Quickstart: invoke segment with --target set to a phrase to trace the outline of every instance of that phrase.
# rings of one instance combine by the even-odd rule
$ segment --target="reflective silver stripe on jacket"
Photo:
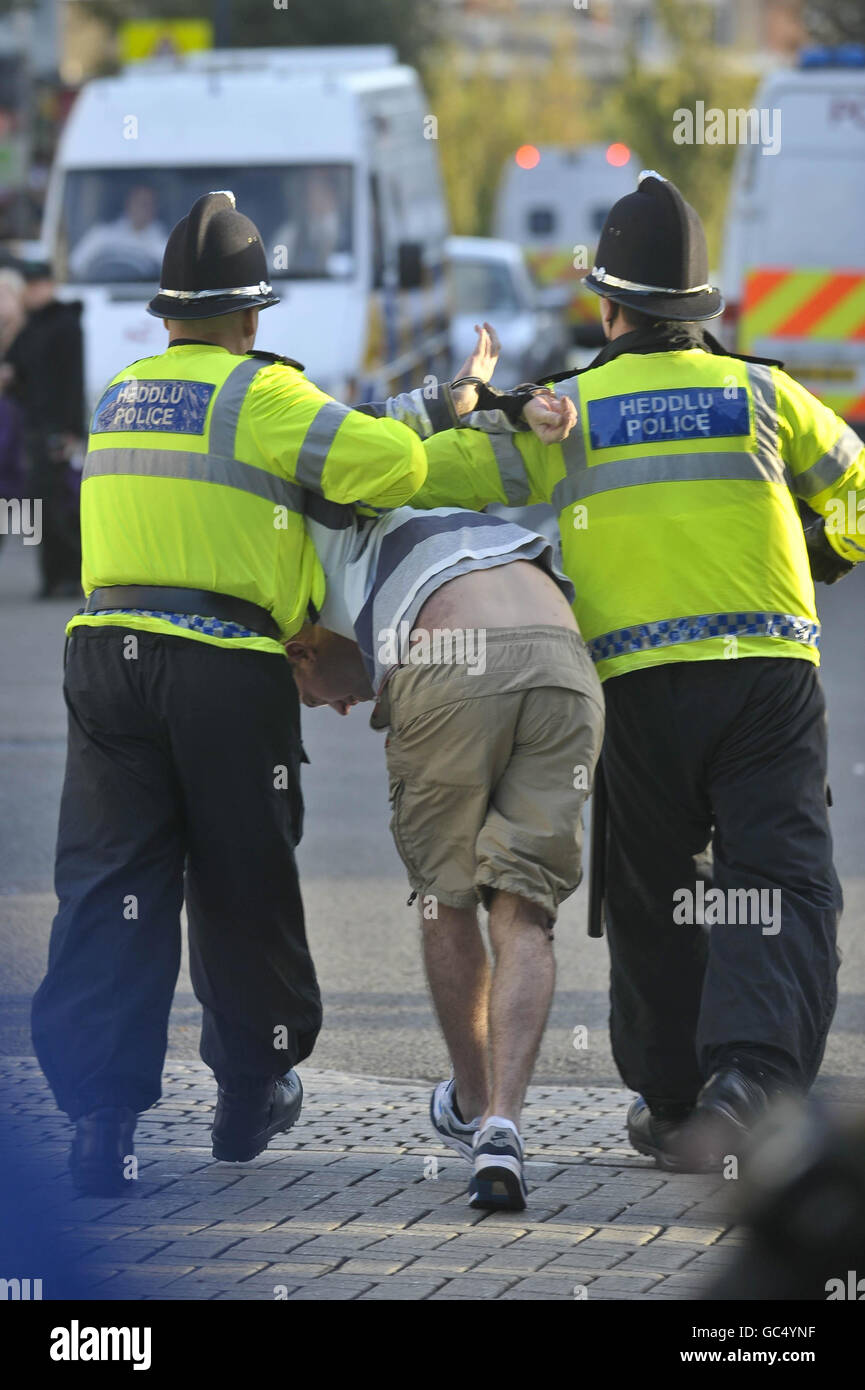
[[[100,476],[138,476],[204,482],[235,488],[299,513],[303,512],[303,491],[296,484],[262,469],[235,459],[219,458],[211,454],[169,449],[139,448],[108,448],[88,453],[83,475],[85,479]]]
[[[619,458],[589,466],[583,430],[582,413],[577,382],[556,384],[556,394],[568,396],[576,405],[580,416],[578,423],[561,446],[566,469],[565,475],[553,488],[553,504],[559,512],[582,499],[619,488],[666,482],[726,481],[754,480],[791,485],[792,479],[779,453],[776,390],[770,368],[755,364],[748,364],[748,376],[754,407],[754,427],[756,447],[754,452],[726,450]]]
[[[332,400],[321,406],[309,425],[298,455],[295,472],[297,482],[318,492],[322,492],[322,479],[323,469],[335,436],[342,422],[350,412],[350,408]]]
[[[270,364],[264,361],[244,358],[232,371],[218,390],[211,413],[208,451],[201,453],[177,449],[154,448],[152,444],[89,450],[82,475],[83,480],[99,476],[138,476],[207,482],[244,491],[294,512],[303,513],[303,489],[293,482],[235,457],[237,427],[244,399],[252,381],[259,371]]]
[[[771,367],[762,364],[748,363],[745,368],[753,405],[755,442],[757,455],[765,461],[770,469],[780,469],[783,476],[777,481],[784,481],[792,490],[792,476],[783,461],[780,450],[779,425],[776,384]]]
[[[783,463],[777,458],[773,471],[768,460],[746,452],[713,452],[621,458],[591,467],[576,468],[572,461],[577,449],[568,450],[566,441],[563,447],[568,465],[566,476],[553,488],[553,504],[559,512],[582,499],[617,489],[654,483],[716,481],[764,481],[784,483]]]
[[[420,387],[388,398],[383,402],[363,404],[354,408],[378,418],[390,418],[405,424],[424,440],[438,432],[460,426],[461,420],[454,409],[450,383],[436,383],[434,394],[427,395],[427,387]]]
[[[236,436],[240,413],[248,390],[255,376],[269,363],[251,358],[241,360],[228,376],[219,390],[211,414],[209,437],[209,453],[232,459],[236,457]]]
[[[505,412],[500,409],[473,411],[465,416],[459,418],[456,427],[474,429],[480,432],[493,434],[502,433],[519,433],[517,426],[511,422]]]
[[[797,495],[806,499],[814,496],[839,481],[854,463],[865,446],[862,440],[849,425],[845,427],[836,443],[810,467],[794,477],[794,488]]]
[[[504,492],[509,506],[521,506],[527,502],[530,490],[530,485],[523,458],[512,436],[503,434],[487,434],[487,438],[493,450],[498,467]]]

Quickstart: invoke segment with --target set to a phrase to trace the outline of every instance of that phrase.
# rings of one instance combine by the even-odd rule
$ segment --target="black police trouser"
[[[321,1024],[320,996],[307,942],[294,851],[302,829],[298,696],[288,662],[276,655],[223,648],[194,640],[120,628],[78,628],[68,643],[64,691],[68,709],[68,752],[57,845],[56,886],[60,906],[51,933],[48,971],[33,1001],[32,1024],[36,1053],[61,1108],[73,1119],[99,1106],[119,1105],[142,1111],[159,1100],[169,1012],[180,963],[180,914],[185,888],[192,984],[203,1009],[201,1055],[220,1081],[280,1075],[311,1052]]]
[[[614,1058],[625,1083],[651,1101],[692,1102],[707,1076],[736,1057],[764,1064],[781,1083],[806,1088],[817,1075],[837,1000],[836,928],[842,905],[827,816],[825,703],[815,666],[804,659],[745,658],[664,665],[622,675],[604,683],[607,716],[603,763],[608,792],[607,915],[611,970],[611,1033]],[[709,926],[682,924],[684,915],[699,916],[698,857],[712,841],[715,887],[724,891],[723,907],[704,907]],[[730,895],[734,889],[768,890],[759,898]],[[692,893],[693,914],[681,889]]]

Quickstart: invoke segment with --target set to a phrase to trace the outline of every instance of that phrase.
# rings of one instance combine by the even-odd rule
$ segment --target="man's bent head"
[[[302,704],[311,708],[327,704],[344,716],[354,704],[376,698],[357,643],[318,625],[307,625],[286,644],[286,652],[292,666],[294,677]]]

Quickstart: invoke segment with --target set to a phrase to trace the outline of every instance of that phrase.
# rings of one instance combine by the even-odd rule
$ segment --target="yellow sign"
[[[213,27],[209,20],[129,20],[119,27],[119,44],[120,56],[125,63],[161,57],[171,57],[187,52],[211,48],[213,44]]]

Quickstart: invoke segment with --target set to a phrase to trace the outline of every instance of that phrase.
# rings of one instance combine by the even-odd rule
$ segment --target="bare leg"
[[[512,1120],[518,1129],[521,1109],[536,1060],[554,991],[555,967],[553,948],[547,932],[547,919],[542,909],[513,894],[497,891],[491,901],[489,927],[495,962],[490,998],[489,1016],[492,1084],[489,1107],[483,1116],[495,1115]]]
[[[485,1112],[488,1100],[488,1014],[490,983],[489,961],[474,909],[456,909],[439,904],[437,920],[422,920],[424,962],[434,1005],[454,1069],[457,1104],[464,1121],[470,1121]]]

